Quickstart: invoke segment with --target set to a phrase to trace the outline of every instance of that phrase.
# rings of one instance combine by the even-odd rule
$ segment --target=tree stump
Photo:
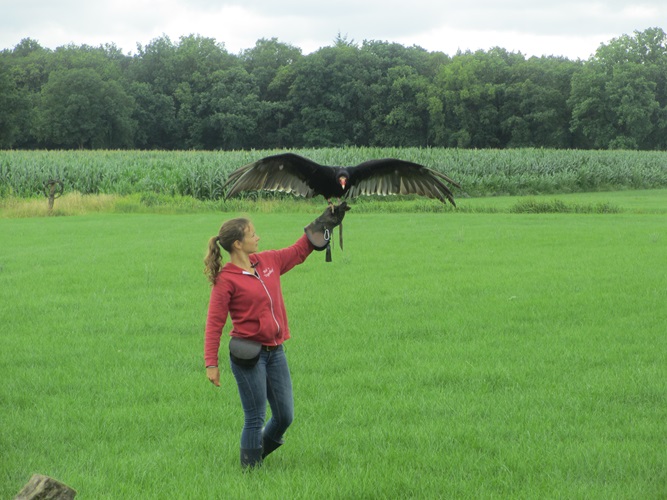
[[[48,208],[49,214],[52,212],[55,199],[59,197],[63,194],[64,188],[62,181],[55,179],[49,179],[44,185],[44,193],[48,200]]]
[[[13,500],[72,500],[77,493],[74,489],[50,477],[42,475],[35,474]]]

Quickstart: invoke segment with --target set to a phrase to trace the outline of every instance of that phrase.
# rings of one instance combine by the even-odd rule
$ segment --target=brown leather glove
[[[330,206],[320,216],[307,226],[303,228],[309,240],[316,250],[321,251],[327,249],[327,261],[330,262],[330,242],[332,235],[333,228],[342,224],[345,214],[351,207],[344,201],[337,205],[333,206],[333,210]],[[342,232],[341,234],[340,244],[342,249]]]

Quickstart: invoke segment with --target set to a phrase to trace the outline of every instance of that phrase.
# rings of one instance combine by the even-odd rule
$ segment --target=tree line
[[[459,52],[453,56],[388,42],[368,41],[358,44],[339,36],[333,44],[305,56],[299,48],[271,39],[259,39],[254,47],[232,55],[217,40],[194,35],[181,37],[176,44],[165,35],[137,48],[136,55],[123,54],[113,43],[97,47],[69,45],[50,50],[30,38],[0,53],[0,149],[199,149],[214,150],[333,147],[342,146],[488,148],[542,147],[547,148],[667,150],[667,35],[661,28],[651,28],[602,43],[594,55],[586,61],[555,57],[528,57],[498,47],[486,50]]]

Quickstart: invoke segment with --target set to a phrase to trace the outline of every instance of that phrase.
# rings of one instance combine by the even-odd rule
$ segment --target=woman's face
[[[241,250],[247,254],[254,253],[258,251],[258,243],[260,239],[256,232],[253,224],[251,223],[246,227],[243,240],[241,240]]]

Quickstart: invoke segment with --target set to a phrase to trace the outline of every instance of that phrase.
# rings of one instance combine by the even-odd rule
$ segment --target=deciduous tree
[[[93,69],[74,69],[52,72],[48,82],[42,90],[39,134],[45,144],[58,147],[71,148],[120,148],[132,146],[133,122],[131,118],[134,103],[116,81],[104,81]]]

